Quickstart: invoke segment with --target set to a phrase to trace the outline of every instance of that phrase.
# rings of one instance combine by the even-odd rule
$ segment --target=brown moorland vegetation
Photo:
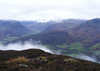
[[[67,56],[58,55],[52,54],[47,53],[40,50],[34,49],[29,49],[31,50],[17,51],[0,51],[0,71],[100,71],[100,64],[96,63],[95,63],[88,61],[77,59]]]

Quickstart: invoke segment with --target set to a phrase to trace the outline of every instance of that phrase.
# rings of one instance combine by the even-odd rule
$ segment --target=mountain
[[[70,37],[66,31],[54,31],[50,32],[47,32],[36,34],[31,35],[22,37],[14,40],[13,41],[9,41],[6,43],[13,43],[21,41],[20,42],[30,41],[34,43],[35,42],[41,43],[45,45],[55,45],[59,44],[60,46],[60,44],[69,43],[67,41]]]
[[[0,51],[0,70],[3,71],[100,71],[100,64],[88,61],[77,59],[67,56],[58,55],[52,54],[47,53],[43,51],[35,49],[29,49],[31,50],[17,51]]]
[[[64,31],[70,31],[71,29],[76,27],[85,22],[87,20],[83,20],[73,19],[69,19],[67,20],[63,20],[59,22],[55,22],[57,23],[51,25],[46,28],[46,31],[44,30],[46,32],[53,31],[58,31],[56,30],[61,31],[59,30]]]
[[[47,25],[46,27],[43,31],[38,34],[34,35],[30,35],[26,37],[20,38],[19,41],[26,41],[30,40],[30,39],[34,41],[35,40],[36,41],[40,41],[40,43],[48,45],[56,45],[65,44],[71,42],[71,40],[74,38],[70,37],[70,34],[69,36],[68,31],[70,31],[70,29],[74,28],[81,24],[82,23],[86,21],[84,20],[79,20],[72,19],[68,20],[64,20],[59,22],[55,22],[51,21],[44,23],[46,26]],[[40,23],[42,24],[44,24],[42,23]],[[48,25],[46,24],[50,24]],[[38,26],[40,26],[39,24]],[[16,41],[18,41],[17,39]]]
[[[21,24],[28,28],[34,32],[38,33],[41,32],[46,31],[44,30],[48,31],[52,29],[53,30],[57,30],[55,29],[60,30],[58,29],[62,30],[66,30],[67,28],[67,30],[73,28],[86,21],[86,20],[72,19],[67,19],[69,20],[55,21],[42,22],[32,21],[21,21]]]
[[[50,21],[48,22],[43,23],[29,22],[25,22],[25,21],[22,23],[23,25],[28,27],[29,25],[33,25],[30,27],[35,27],[35,30],[39,30],[37,31],[41,30],[41,32],[37,34],[34,34],[22,37],[16,40],[10,42],[13,42],[22,41],[22,42],[31,40],[31,41],[35,42],[33,41],[38,41],[43,44],[48,45],[56,45],[65,44],[69,44],[70,41],[70,44],[73,40],[72,41],[73,37],[70,37],[69,33],[67,33],[71,31],[70,30],[76,27],[85,22],[87,21],[85,20],[78,20],[74,19],[70,19],[68,20],[63,20],[59,22]],[[38,27],[38,28],[36,27],[37,25]],[[39,28],[40,26],[42,28]],[[40,29],[43,28],[45,29]],[[44,25],[46,26],[43,26]]]
[[[24,35],[24,39],[28,39],[27,40],[32,38],[34,40],[37,40],[42,42],[40,43],[47,44],[60,44],[65,43],[68,41],[66,40],[70,38],[69,37],[67,33],[67,30],[68,32],[70,28],[71,29],[79,25],[83,22],[85,21],[83,20],[79,20],[72,19],[68,20],[63,20],[58,22],[54,21],[44,22],[28,21],[1,21],[1,28],[2,26],[1,30],[1,34],[2,34],[1,40],[3,40],[4,43],[10,40],[11,41],[15,39],[16,41],[17,37],[16,39],[17,35],[19,37],[23,35]],[[33,36],[31,35],[29,34],[33,34]],[[34,33],[35,34],[37,35],[34,36]],[[2,39],[4,39],[5,37],[5,40]],[[47,37],[44,37],[45,36]],[[57,36],[59,37],[56,37]]]
[[[31,31],[22,25],[21,24],[21,23],[17,21],[7,20],[9,21],[5,20],[0,20],[0,41],[8,38],[8,37],[11,39],[25,35],[31,32]],[[10,38],[10,37],[11,37],[12,38]]]
[[[49,26],[56,23],[56,22],[51,21],[47,22],[43,22],[31,21],[21,21],[22,26],[23,25],[35,33],[39,33],[43,31]]]
[[[98,18],[90,20],[88,20],[88,21],[73,29],[72,30],[72,31],[68,33],[70,33],[73,38],[74,36],[73,40],[74,38],[75,42],[80,42],[87,46],[96,45],[94,44],[100,43],[100,38],[99,40],[100,36],[100,19]]]

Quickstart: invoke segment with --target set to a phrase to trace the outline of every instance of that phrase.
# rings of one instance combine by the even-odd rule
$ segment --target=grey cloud
[[[34,20],[33,18],[37,17],[36,18],[36,20],[40,20],[38,19],[43,18],[51,19],[51,17],[55,17],[52,19],[59,18],[63,18],[61,19],[66,18],[90,18],[99,17],[100,15],[99,16],[100,11],[99,8],[100,10],[100,1],[98,0],[93,1],[95,0],[41,0],[43,1],[39,0],[19,0],[21,1],[17,0],[0,0],[0,11],[1,9],[0,15],[0,19],[10,19],[25,20]]]

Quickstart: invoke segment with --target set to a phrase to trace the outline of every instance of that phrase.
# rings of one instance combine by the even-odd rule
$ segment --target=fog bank
[[[23,44],[19,42],[20,43],[14,43],[6,45],[0,45],[0,50],[6,51],[7,50],[13,50],[20,51],[30,49],[38,49],[42,50],[46,52],[52,53],[53,55],[53,53],[50,49],[46,48],[46,46],[39,44],[33,44],[30,42],[26,42]]]

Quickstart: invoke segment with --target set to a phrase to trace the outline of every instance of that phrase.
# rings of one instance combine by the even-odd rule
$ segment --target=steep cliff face
[[[94,63],[87,61],[76,59],[68,56],[56,55],[51,54],[43,52],[43,51],[35,49],[31,50],[30,48],[30,50],[20,51],[0,51],[0,71],[100,71],[100,64]]]

